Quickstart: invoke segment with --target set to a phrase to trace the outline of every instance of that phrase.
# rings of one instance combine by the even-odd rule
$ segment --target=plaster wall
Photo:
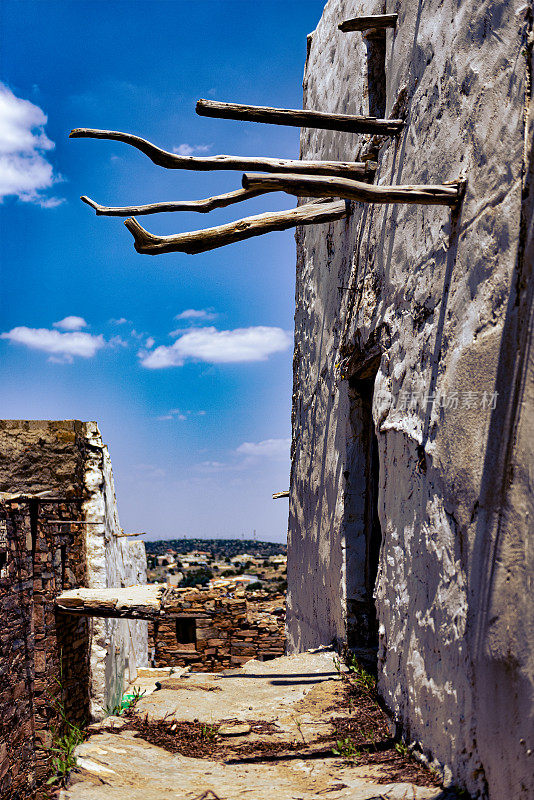
[[[444,183],[465,174],[469,182],[459,215],[444,207],[353,205],[348,220],[298,230],[291,488],[288,559],[288,646],[290,652],[346,639],[347,597],[361,592],[365,547],[362,526],[363,423],[347,379],[362,376],[378,358],[372,408],[380,460],[378,509],[383,539],[375,591],[379,628],[379,689],[409,740],[444,770],[444,775],[478,797],[526,799],[534,790],[532,779],[534,668],[532,614],[532,449],[532,168],[527,76],[532,64],[528,36],[529,2],[484,0],[476,4],[446,0],[418,1],[330,0],[309,43],[304,79],[304,107],[339,113],[368,114],[385,92],[385,116],[406,119],[401,136],[381,142],[376,155],[378,184]],[[303,128],[301,158],[357,160],[370,148],[370,137]],[[340,33],[338,23],[359,14],[399,13],[397,29],[386,34],[385,83],[362,33]]]
[[[111,463],[107,447],[103,443],[97,423],[85,423],[84,430],[87,446],[87,454],[84,466],[84,481],[87,497],[83,508],[87,524],[87,584],[89,588],[123,587],[146,583],[146,556],[144,543],[121,536],[122,532],[119,521]],[[138,667],[148,666],[148,622],[141,620],[128,620],[92,618],[91,669],[91,715],[96,718],[103,716],[107,707],[111,707],[118,703],[127,684],[136,679]]]

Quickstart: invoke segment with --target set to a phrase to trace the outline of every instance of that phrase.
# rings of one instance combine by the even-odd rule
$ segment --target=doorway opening
[[[177,643],[182,650],[196,650],[196,620],[193,618],[183,618],[176,618],[175,623],[175,631]]]
[[[346,519],[345,524],[347,646],[355,652],[359,651],[362,658],[373,662],[376,668],[375,657],[378,646],[378,624],[374,595],[382,536],[378,512],[379,468],[378,442],[372,415],[374,385],[380,359],[376,359],[367,368],[349,381],[350,416],[351,431],[347,451],[347,468],[345,472]]]

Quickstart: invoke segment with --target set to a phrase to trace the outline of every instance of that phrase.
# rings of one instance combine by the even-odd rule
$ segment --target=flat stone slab
[[[136,706],[137,712],[143,716],[147,713],[149,720],[175,719],[182,721],[199,721],[210,725],[229,719],[245,721],[252,718],[271,721],[287,714],[293,704],[303,699],[308,692],[320,682],[338,680],[339,676],[334,668],[332,652],[322,653],[307,653],[275,659],[267,662],[249,661],[241,669],[218,673],[188,673],[180,677],[173,676],[161,680],[161,690],[141,699]]]
[[[81,588],[65,591],[56,597],[55,604],[59,611],[86,616],[151,619],[158,618],[161,613],[161,600],[165,588],[165,584],[147,584],[127,587],[89,589]]]
[[[92,737],[79,747],[77,753],[81,761],[81,771],[72,777],[69,788],[61,794],[62,800],[180,800],[193,800],[210,791],[221,800],[271,800],[275,797],[305,800],[318,800],[325,797],[331,800],[437,800],[442,794],[441,790],[418,787],[408,783],[376,784],[369,775],[370,768],[344,766],[338,759],[289,761],[237,764],[191,758],[170,753],[139,738],[130,735],[105,733]]]
[[[215,674],[198,673],[161,679],[162,689],[139,701],[135,709],[141,721],[186,721],[212,725],[224,722],[236,735],[220,737],[231,749],[242,744],[267,742],[283,744],[275,757],[248,757],[216,754],[203,758],[194,758],[172,753],[147,741],[135,730],[102,731],[89,737],[76,751],[80,766],[61,795],[62,800],[197,800],[271,800],[275,797],[299,800],[381,800],[436,800],[447,797],[441,789],[422,787],[408,783],[388,782],[388,765],[356,765],[331,755],[320,736],[332,732],[331,717],[346,712],[341,706],[343,684],[333,664],[333,653],[321,651],[280,658],[267,662],[249,661],[242,669]],[[290,750],[291,745],[303,739],[309,747],[305,751]]]

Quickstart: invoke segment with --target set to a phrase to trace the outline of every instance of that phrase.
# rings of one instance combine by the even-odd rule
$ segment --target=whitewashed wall
[[[86,443],[84,482],[88,498],[84,504],[84,513],[87,524],[87,587],[92,588],[127,586],[146,583],[146,556],[144,542],[116,536],[122,532],[119,522],[111,463],[107,448],[103,443],[97,424],[90,422],[83,425]],[[91,711],[94,718],[102,717],[106,710],[118,703],[127,684],[136,678],[138,666],[148,666],[148,626],[146,621],[107,619],[92,618],[91,668]]]
[[[344,475],[358,463],[358,442],[353,441],[347,383],[341,375],[377,346],[382,355],[375,386],[373,414],[380,455],[379,511],[383,540],[376,594],[380,626],[379,687],[407,736],[452,779],[478,797],[526,799],[534,794],[534,648],[532,576],[534,556],[529,540],[533,525],[532,428],[527,441],[532,399],[532,242],[526,251],[526,233],[532,229],[531,160],[532,131],[525,135],[526,77],[531,66],[527,19],[533,5],[522,0],[481,0],[476,4],[452,0],[330,0],[311,39],[304,79],[304,107],[343,113],[368,114],[367,53],[361,33],[339,33],[338,22],[362,14],[399,12],[396,32],[387,32],[387,116],[405,116],[406,124],[400,139],[387,141],[379,152],[378,184],[442,183],[467,173],[468,185],[459,220],[453,227],[446,207],[355,206],[349,220],[298,230],[294,369],[293,434],[288,565],[288,633],[290,650],[298,650],[344,639],[345,628],[346,564],[349,492]],[[365,137],[304,128],[301,138],[301,158],[357,160]],[[427,405],[423,397],[439,392],[460,397],[458,408]],[[463,402],[473,392],[499,393],[495,409]],[[401,392],[419,397],[412,409],[402,408]]]

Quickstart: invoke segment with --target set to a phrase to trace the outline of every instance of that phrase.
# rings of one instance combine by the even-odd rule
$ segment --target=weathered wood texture
[[[387,28],[395,28],[398,18],[398,14],[385,14],[379,15],[362,16],[347,20],[339,24],[338,28],[343,32],[365,31],[370,29]]]
[[[265,193],[270,190],[239,190],[195,201],[158,202],[153,204],[119,207],[108,207],[99,204],[87,196],[81,196],[81,200],[93,208],[97,215],[112,216],[118,216],[147,215],[165,212],[173,212],[184,211],[205,213],[253,198]]]
[[[321,178],[293,175],[272,175],[244,174],[242,181],[244,189],[253,189],[270,187],[271,191],[282,191],[298,197],[339,197],[363,202],[380,203],[410,203],[428,205],[442,205],[453,206],[457,204],[461,196],[462,182],[457,182],[449,185],[377,186],[342,178]]]
[[[227,103],[200,99],[196,105],[196,113],[202,116],[302,127],[308,127],[356,133],[367,133],[394,136],[400,132],[404,124],[402,120],[388,120],[371,117],[328,113],[312,110],[285,109]]]
[[[204,252],[233,243],[274,231],[279,231],[302,225],[307,225],[334,221],[344,217],[348,214],[346,203],[342,201],[328,203],[310,203],[287,211],[266,213],[249,217],[230,223],[206,229],[167,236],[157,236],[145,230],[135,218],[125,219],[125,224],[134,237],[137,253],[153,255],[174,252],[182,252],[193,254]]]
[[[290,496],[290,494],[289,490],[285,490],[283,491],[277,492],[272,494],[272,498],[275,499],[286,498]]]
[[[308,174],[336,175],[350,177],[363,177],[371,175],[374,167],[362,162],[326,161],[304,161],[288,159],[245,157],[218,155],[202,157],[183,156],[163,150],[147,140],[132,134],[115,131],[81,128],[71,130],[70,138],[89,138],[119,141],[129,145],[141,151],[156,165],[169,169],[181,169],[199,171],[224,170],[256,170],[266,172]]]

